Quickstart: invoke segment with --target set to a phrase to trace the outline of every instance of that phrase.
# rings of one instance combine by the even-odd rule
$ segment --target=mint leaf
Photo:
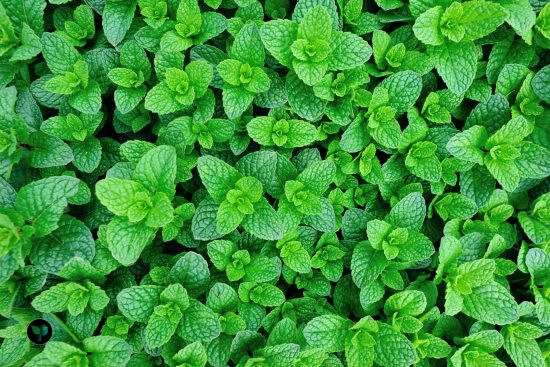
[[[550,99],[550,91],[548,87],[548,81],[550,78],[550,67],[544,67],[536,73],[531,82],[532,87],[534,92],[537,96],[543,100],[548,103]]]
[[[103,11],[102,24],[107,39],[112,45],[116,46],[123,40],[126,33],[129,29],[131,25],[136,7],[136,2],[122,3],[118,2],[115,0],[110,0],[105,3]]]
[[[171,198],[174,194],[174,186],[177,169],[176,162],[176,153],[174,148],[170,146],[159,146],[146,153],[139,161],[136,166],[132,179],[141,184],[152,193],[162,192],[166,194]]]
[[[539,346],[534,339],[540,337],[540,330],[530,324],[519,322],[510,326],[506,326],[503,331],[504,344],[504,348],[516,365],[521,367],[531,365],[544,365],[543,355]]]
[[[549,317],[550,173],[549,93],[550,6],[541,0],[376,0],[368,4],[361,0],[1,0],[0,5],[0,259],[0,366],[234,366],[312,367],[505,366],[543,366],[550,347],[544,338]],[[34,319],[39,315],[52,326],[54,338],[42,348],[32,348],[25,331],[48,338],[51,330]]]
[[[131,223],[126,219],[122,217],[116,217],[106,226],[106,239],[107,245],[113,257],[124,266],[129,266],[136,262],[144,248],[151,242],[155,234],[155,230],[149,227],[139,223]]]
[[[95,254],[95,242],[89,229],[85,224],[69,216],[62,216],[58,224],[60,226],[51,234],[37,241],[35,250],[30,256],[32,263],[45,271],[54,273],[58,273],[69,260],[76,257],[91,261]]]
[[[156,304],[158,303],[162,287],[153,285],[144,285],[142,286],[136,286],[123,289],[117,296],[117,302],[119,310],[122,312],[124,316],[133,321],[146,322],[153,311]]]
[[[448,42],[436,47],[432,46],[428,46],[428,54],[433,58],[436,70],[450,90],[456,94],[464,94],[469,87],[471,86],[475,76],[478,50],[474,43],[470,42],[455,43]]]
[[[377,335],[374,360],[381,365],[388,366],[409,366],[414,362],[415,354],[413,345],[405,336],[397,332],[387,325],[381,325],[381,328]],[[394,353],[399,350],[399,354]]]
[[[57,224],[67,204],[67,199],[71,197],[77,193],[79,180],[68,176],[55,176],[36,181],[25,186],[18,192],[15,207],[21,215],[35,227],[35,234],[38,236],[43,236],[50,233],[59,226]]]
[[[463,312],[467,315],[474,318],[491,324],[502,325],[510,324],[518,320],[517,304],[508,290],[498,283],[494,282],[489,283],[473,289],[471,294],[465,296]]]
[[[116,366],[125,365],[129,360],[132,353],[131,346],[120,338],[105,336],[97,336],[95,337],[91,337],[83,340],[83,345],[87,352],[90,353],[88,357],[91,363],[94,364],[108,366]]]
[[[343,318],[336,315],[324,315],[315,318],[306,325],[303,332],[307,342],[311,345],[318,345],[322,347],[322,349],[328,352],[335,352],[342,351],[344,348],[345,342],[352,324],[349,320]]]

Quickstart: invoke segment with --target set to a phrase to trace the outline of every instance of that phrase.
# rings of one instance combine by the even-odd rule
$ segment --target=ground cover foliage
[[[367,367],[371,366],[546,367],[550,359],[550,119],[550,5],[540,0],[370,0],[1,0],[0,15],[0,365],[39,367],[209,366],[270,367]],[[32,344],[25,334],[30,321],[45,318],[53,327],[53,339],[43,346]]]

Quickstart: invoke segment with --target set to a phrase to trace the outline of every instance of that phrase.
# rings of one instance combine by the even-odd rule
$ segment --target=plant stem
[[[51,316],[67,334],[77,343],[81,343],[81,341],[66,325],[59,317],[52,313]]]

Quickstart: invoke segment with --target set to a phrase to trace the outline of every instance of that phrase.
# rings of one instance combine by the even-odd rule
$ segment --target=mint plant
[[[126,42],[120,49],[120,62],[122,67],[109,70],[108,75],[113,84],[118,86],[114,93],[115,103],[118,110],[124,114],[129,112],[136,108],[144,97],[147,91],[144,82],[150,78],[151,72],[151,68],[150,63],[144,50],[136,42]]]
[[[257,94],[268,91],[271,84],[270,78],[263,69],[265,55],[264,50],[257,27],[253,24],[243,26],[236,36],[229,53],[230,58],[224,60],[217,64],[216,68],[219,75],[224,82],[223,89],[223,105],[228,118],[233,119],[241,116],[243,112],[247,110]]]
[[[164,79],[158,84],[149,90],[145,98],[145,108],[153,112],[160,114],[167,114],[183,110],[184,108],[192,105],[195,99],[199,99],[204,96],[207,91],[208,86],[212,79],[213,72],[211,67],[206,62],[200,61],[194,61],[187,65],[184,71],[174,67],[170,67],[165,70]]]
[[[550,58],[550,3],[538,0],[161,0],[1,0],[0,5],[0,366],[4,367],[226,367],[431,367],[544,367],[550,364]],[[27,335],[49,336],[50,340],[38,345]]]

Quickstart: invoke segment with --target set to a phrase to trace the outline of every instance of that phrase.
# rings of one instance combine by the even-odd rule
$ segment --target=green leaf
[[[504,348],[513,361],[518,367],[537,366],[544,366],[545,364],[544,358],[540,348],[534,338],[527,338],[522,335],[522,329],[528,326],[532,326],[529,324],[517,323],[510,326],[506,326],[503,331],[504,343]]]
[[[116,178],[107,178],[96,183],[96,195],[102,204],[107,207],[107,209],[116,215],[125,216],[128,214],[128,210],[134,203],[136,199],[135,197],[138,192],[145,192],[145,187],[139,183],[131,180],[127,180]]]
[[[321,348],[327,352],[339,352],[344,350],[346,340],[349,335],[351,326],[353,325],[351,321],[336,315],[330,315],[330,314],[317,317],[308,322],[303,331],[304,336],[308,344]]]
[[[91,80],[85,89],[82,90],[73,94],[69,98],[69,104],[74,108],[79,111],[83,113],[90,114],[97,114],[100,110],[102,102],[101,97],[101,92],[99,84],[95,81]]]
[[[384,312],[389,315],[397,313],[399,316],[406,315],[416,316],[422,313],[425,309],[427,305],[426,297],[423,292],[414,290],[407,290],[395,294],[389,297],[384,305]]]
[[[383,252],[375,251],[368,242],[362,242],[354,248],[351,264],[351,271],[353,280],[356,285],[361,288],[366,287],[376,280],[382,273],[388,264]]]
[[[228,118],[233,119],[238,117],[242,115],[248,108],[251,104],[254,98],[254,93],[250,92],[245,89],[240,87],[230,86],[226,86],[223,90],[223,106]]]
[[[167,343],[174,334],[182,315],[181,311],[176,307],[171,307],[168,305],[155,306],[155,309],[148,321],[145,330],[145,340],[150,348],[157,348]]]
[[[512,26],[518,35],[519,35],[530,45],[533,36],[532,29],[535,24],[536,17],[532,7],[528,0],[506,0],[499,3],[507,13],[506,22]]]
[[[438,158],[436,156],[437,146],[431,142],[419,142],[412,145],[405,159],[405,164],[410,171],[417,176],[428,181],[437,182],[441,179],[442,173],[442,168]]]
[[[482,286],[493,280],[493,277],[496,270],[496,266],[494,260],[490,259],[478,259],[480,260],[475,260],[461,264],[458,268],[457,285],[462,287],[462,283],[464,284],[463,288],[467,290],[471,288]]]
[[[421,228],[426,214],[426,206],[425,201],[421,194],[417,192],[413,192],[402,199],[392,208],[389,214],[386,218],[388,222],[393,224],[398,227],[417,230]]]
[[[68,145],[58,138],[37,131],[31,135],[29,143],[33,146],[31,157],[31,165],[36,168],[44,168],[68,165],[74,158],[73,153]]]
[[[337,226],[335,213],[334,208],[328,199],[324,198],[321,198],[320,201],[321,212],[317,214],[309,215],[304,216],[303,220],[304,224],[308,225],[319,231],[324,232],[334,232]]]
[[[311,270],[311,266],[310,255],[300,242],[296,241],[291,241],[284,244],[281,250],[280,255],[282,259],[286,266],[299,273],[309,273]]]
[[[392,327],[384,324],[380,324],[378,333],[376,335],[376,339],[375,354],[374,358],[375,362],[383,366],[393,367],[408,366],[412,365],[416,357],[415,351],[412,343],[403,335],[394,330]]]
[[[481,207],[486,204],[495,188],[495,181],[488,171],[483,168],[477,168],[475,166],[472,170],[461,173],[460,180],[460,188],[462,193],[475,201],[477,206]]]
[[[472,42],[463,42],[459,43],[447,42],[436,47],[432,46],[428,46],[428,54],[433,60],[437,71],[449,89],[456,94],[464,94],[471,85],[474,79],[476,71],[476,64],[478,56],[478,47]]]
[[[66,290],[66,283],[61,283],[46,290],[39,295],[34,298],[32,302],[32,307],[38,311],[43,312],[49,313],[54,312],[60,312],[66,310],[69,302],[69,294]]]
[[[335,32],[331,38],[329,44],[331,52],[328,58],[328,66],[329,70],[343,70],[352,69],[360,66],[366,63],[372,55],[372,50],[368,43],[360,37],[350,32]]]
[[[159,192],[153,196],[152,201],[152,207],[149,211],[146,218],[145,224],[150,227],[154,228],[163,227],[170,223],[174,218],[174,209],[169,198],[165,193]]]
[[[251,259],[251,263],[246,266],[246,273],[243,278],[244,281],[251,282],[258,282],[258,283],[271,281],[274,279],[278,278],[281,272],[281,266],[280,262],[276,257],[272,258],[269,258],[265,256],[256,256]]]
[[[210,272],[206,260],[199,254],[192,252],[188,252],[176,262],[170,271],[169,276],[172,281],[182,284],[185,288],[191,292],[197,291],[198,292],[202,292],[210,280]]]
[[[21,41],[22,45],[14,51],[13,55],[11,56],[10,61],[22,61],[31,59],[39,54],[42,50],[42,45],[39,38],[29,26],[25,23],[23,23],[23,27],[21,33]]]
[[[445,148],[454,156],[460,159],[480,164],[483,164],[485,154],[480,148],[485,145],[488,138],[485,128],[481,126],[474,126],[469,129],[455,135],[450,139]]]
[[[227,193],[242,176],[236,169],[218,158],[211,156],[204,156],[199,158],[197,166],[199,174],[203,183],[211,196],[216,202],[220,202],[224,200]]]
[[[78,51],[65,40],[54,33],[43,33],[41,40],[43,47],[42,53],[50,70],[55,74],[63,74],[70,71],[73,71],[74,64],[78,61],[82,59]]]
[[[152,112],[160,114],[166,114],[178,111],[182,107],[175,99],[171,90],[170,90],[165,82],[161,82],[149,90],[145,98],[145,108]]]
[[[128,362],[132,353],[132,347],[122,339],[110,336],[96,336],[94,337],[87,338],[82,341],[85,350],[89,353],[88,358],[92,365],[99,365],[109,367],[114,367],[124,365]]]
[[[542,146],[525,141],[520,146],[520,157],[515,162],[518,168],[521,177],[534,178],[542,178],[550,175],[550,151]]]
[[[531,85],[535,94],[540,98],[546,102],[550,104],[550,87],[548,86],[550,82],[550,66],[545,66],[537,72],[531,81]]]
[[[99,139],[91,137],[81,142],[73,142],[69,144],[72,150],[74,158],[73,163],[79,170],[85,173],[91,173],[97,168],[100,163],[102,154],[102,147]]]
[[[312,9],[318,7],[322,7],[326,9],[330,17],[333,30],[337,30],[339,22],[337,6],[333,0],[326,0],[304,1],[302,0],[297,3],[294,9],[292,16],[292,20],[299,23],[303,21],[304,16]]]
[[[321,161],[313,163],[301,172],[297,177],[297,181],[303,183],[307,189],[309,191],[316,195],[321,195],[328,189],[329,185],[333,182],[336,169],[335,163],[329,160]]]
[[[497,181],[501,185],[503,189],[510,192],[515,190],[519,186],[520,176],[519,171],[517,167],[514,162],[510,161],[503,161],[495,159],[485,161],[487,168],[491,174]]]
[[[286,158],[280,154],[269,150],[262,150],[247,155],[237,162],[236,168],[246,176],[252,176],[258,179],[262,184],[266,192],[273,196],[277,196],[284,193],[284,183],[297,175],[296,169],[292,163]]]
[[[249,297],[251,301],[261,306],[268,307],[276,307],[281,305],[285,300],[285,295],[280,289],[273,285],[267,283],[264,283],[253,286],[249,293]]]
[[[550,267],[550,255],[542,249],[532,248],[527,253],[525,260],[525,264],[532,278],[533,282],[537,283],[544,282],[545,278],[545,272],[549,265]]]
[[[16,29],[18,30],[25,27],[25,24],[29,26],[37,35],[41,35],[44,29],[43,13],[46,6],[46,1],[42,0],[9,0],[2,3],[5,9],[7,14],[13,23]]]
[[[323,113],[328,102],[315,96],[312,88],[304,83],[295,73],[289,73],[286,77],[286,81],[285,85],[288,95],[288,101],[293,110],[302,118],[311,121],[315,121],[319,119]]]
[[[427,45],[432,45],[436,46],[444,43],[444,39],[439,26],[440,20],[443,15],[444,9],[440,6],[436,6],[425,11],[416,18],[413,28],[414,35],[422,42]]]
[[[29,222],[34,226],[36,237],[47,235],[58,227],[58,222],[67,204],[67,199],[75,195],[78,190],[79,180],[75,178],[67,176],[54,176],[47,178],[35,181],[21,188],[17,195],[15,207],[20,214]]]
[[[420,74],[412,71],[401,71],[385,79],[380,83],[380,87],[387,89],[389,100],[389,106],[393,107],[397,110],[397,114],[400,114],[406,111],[411,107],[412,107],[420,95],[422,82]]]
[[[237,247],[233,242],[226,240],[216,240],[211,242],[207,245],[207,249],[209,257],[213,265],[219,270],[224,270],[231,261],[231,255],[237,251]]]
[[[114,0],[106,0],[102,16],[102,27],[107,39],[113,46],[117,46],[124,38],[131,25],[136,7],[136,2],[131,1],[129,2],[121,2]]]
[[[265,347],[260,351],[269,365],[275,367],[282,367],[287,366],[295,361],[300,351],[300,347],[298,344],[290,343],[285,343],[277,345]]]
[[[51,234],[43,238],[36,241],[34,250],[30,256],[32,263],[45,271],[53,273],[58,273],[69,260],[76,257],[91,261],[95,255],[96,245],[91,232],[85,224],[80,221],[68,216],[62,216],[58,224],[60,226]]]
[[[260,29],[260,33],[261,39],[266,49],[284,66],[290,67],[294,58],[290,48],[293,41],[297,39],[298,30],[298,26],[296,23],[289,20],[278,19],[263,24]]]
[[[139,286],[134,286],[123,289],[117,296],[117,301],[118,307],[124,316],[131,320],[145,323],[153,312],[154,308],[159,301],[161,293],[163,289],[162,287],[154,285],[143,285]]]
[[[172,146],[163,145],[150,150],[139,160],[133,175],[133,179],[141,184],[152,193],[162,192],[166,194],[171,198],[175,194],[176,162],[176,151]]]
[[[473,289],[471,294],[465,296],[463,312],[474,319],[497,325],[504,325],[513,323],[519,318],[518,311],[518,305],[508,290],[498,283],[494,281]]]
[[[139,258],[144,248],[151,243],[156,231],[151,228],[139,223],[130,223],[125,217],[116,217],[106,226],[106,239],[107,245],[113,257],[120,263],[125,266],[129,266],[135,263]]]
[[[47,366],[54,365],[60,365],[66,361],[73,362],[70,360],[83,360],[88,361],[86,353],[78,348],[66,343],[57,341],[50,342],[52,343],[47,343],[43,353],[40,357],[43,357],[36,365],[42,365],[46,364]]]
[[[197,208],[192,220],[191,227],[194,238],[198,240],[213,240],[222,237],[222,236],[217,230],[216,222],[218,209],[218,204],[211,198],[209,197],[202,201]]]
[[[176,354],[173,358],[177,363],[183,363],[187,362],[194,366],[205,366],[207,362],[207,355],[205,347],[201,343],[197,341],[187,345]]]
[[[183,317],[178,327],[177,332],[178,335],[188,342],[202,341],[206,343],[219,336],[221,331],[218,316],[207,307],[197,301],[191,301],[189,306],[183,313]]]
[[[253,235],[261,239],[268,240],[277,240],[283,238],[283,225],[277,213],[263,197],[260,201],[254,204],[254,212],[250,215],[244,217],[242,224],[243,228],[248,231]]]
[[[454,219],[467,219],[473,217],[477,212],[477,206],[474,201],[470,199],[464,195],[456,193],[449,193],[444,196],[435,204],[435,208],[438,213],[443,220]]]
[[[206,62],[202,61],[192,61],[186,66],[185,71],[189,76],[189,82],[191,86],[193,86],[196,98],[202,97],[206,92],[211,81],[213,77],[213,70],[211,66]]]
[[[310,9],[305,13],[299,25],[298,32],[298,37],[310,40],[319,39],[326,40],[330,39],[332,32],[332,23],[327,8],[321,6],[317,6]]]
[[[464,40],[467,41],[475,40],[485,36],[491,33],[499,26],[503,23],[507,15],[504,9],[499,4],[482,0],[475,0],[462,3],[463,13],[460,19],[460,23],[464,28]]]
[[[243,27],[235,37],[235,40],[231,49],[230,56],[244,63],[246,63],[252,66],[263,67],[265,55],[264,54],[264,49],[258,28],[255,24],[248,24]]]

